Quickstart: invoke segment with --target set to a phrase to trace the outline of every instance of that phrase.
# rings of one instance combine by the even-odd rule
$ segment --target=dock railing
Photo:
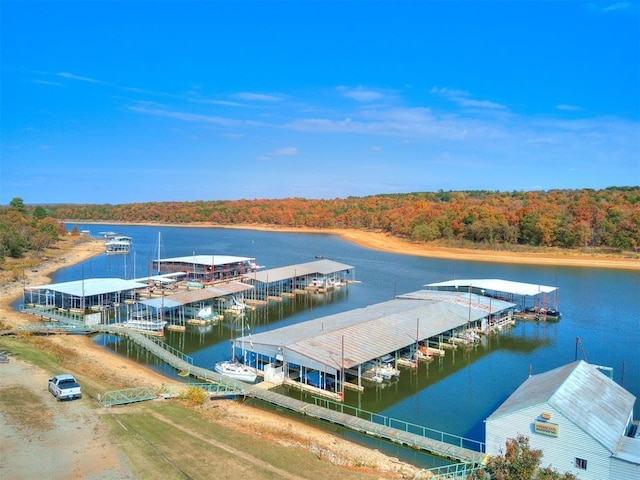
[[[62,323],[75,324],[85,324],[85,318],[84,314],[75,312],[70,310],[61,309],[50,307],[28,304],[30,305],[23,305],[21,311],[24,313],[51,319]]]
[[[194,364],[193,358],[185,354],[179,350],[166,343],[160,339],[152,335],[145,335],[145,337],[161,347],[173,355],[184,361],[190,365]]]
[[[419,480],[423,479],[436,480],[469,479],[473,473],[485,469],[484,465],[466,462],[468,463],[460,463],[437,467],[420,471],[414,476],[414,480]]]
[[[485,443],[480,441],[463,437],[390,417],[327,399],[318,397],[313,397],[315,405],[357,417],[387,427],[393,428],[427,438],[481,453],[485,453],[486,448]]]

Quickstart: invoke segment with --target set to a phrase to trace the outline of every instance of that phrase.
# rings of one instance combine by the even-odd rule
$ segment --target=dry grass
[[[53,427],[52,415],[46,404],[41,397],[30,390],[22,386],[12,386],[0,388],[0,406],[3,415],[8,424],[19,430],[50,431]]]

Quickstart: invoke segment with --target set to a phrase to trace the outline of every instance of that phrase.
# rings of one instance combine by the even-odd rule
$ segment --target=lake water
[[[603,269],[517,265],[433,259],[380,252],[360,247],[332,235],[283,233],[228,229],[97,225],[81,225],[77,228],[90,230],[94,236],[101,231],[115,231],[133,237],[134,247],[129,256],[100,256],[58,272],[54,283],[92,277],[136,278],[148,275],[151,260],[158,257],[158,233],[161,233],[161,257],[186,256],[194,254],[220,254],[255,257],[260,265],[271,268],[312,261],[319,255],[354,266],[357,283],[341,289],[325,301],[319,301],[310,306],[304,301],[288,301],[249,313],[247,320],[253,333],[389,300],[396,294],[420,290],[424,284],[458,278],[493,278],[558,286],[562,319],[556,323],[519,322],[514,328],[469,351],[448,352],[443,360],[421,365],[415,373],[404,369],[398,383],[385,388],[368,388],[363,395],[347,390],[345,402],[381,414],[478,440],[484,440],[484,421],[531,373],[537,374],[573,361],[576,357],[576,338],[580,337],[582,345],[577,355],[593,364],[613,367],[615,380],[638,398],[640,391],[640,273],[631,271]],[[241,327],[228,319],[217,326],[187,328],[187,333],[169,332],[165,341],[194,358],[196,364],[211,368],[215,362],[230,358],[231,328],[238,334]],[[139,359],[168,375],[176,375],[145,356]],[[105,339],[108,347],[124,353],[124,347]],[[633,417],[640,418],[638,403]]]

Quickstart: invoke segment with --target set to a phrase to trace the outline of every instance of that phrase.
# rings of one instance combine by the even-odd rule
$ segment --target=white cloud
[[[196,122],[214,124],[229,126],[238,126],[242,124],[241,120],[232,119],[218,116],[198,114],[178,111],[171,111],[159,108],[150,108],[142,106],[130,106],[129,109],[134,112],[155,116],[170,118],[190,122]]]
[[[239,99],[247,101],[270,102],[280,102],[285,98],[281,95],[273,94],[265,94],[249,92],[240,92],[234,95],[234,96]]]
[[[602,12],[609,12],[619,10],[626,9],[630,7],[630,3],[628,2],[618,2],[602,8]]]
[[[103,84],[107,84],[109,83],[105,82],[95,79],[87,77],[81,76],[66,72],[58,72],[57,76],[68,79],[76,80],[90,83]]]
[[[558,104],[560,105],[556,105],[556,108],[560,110],[571,111],[581,111],[583,110],[581,107],[572,105],[564,104]]]
[[[297,147],[284,147],[286,148],[282,148],[275,151],[270,154],[272,156],[282,156],[284,155],[289,156],[293,156],[298,155],[298,151]]]
[[[433,87],[431,93],[439,95],[463,107],[498,110],[503,110],[507,108],[500,104],[486,100],[477,100],[470,98],[470,93],[465,91],[445,88],[441,88]]]
[[[60,87],[64,87],[64,84],[63,84],[59,82],[55,82],[43,80],[34,80],[31,82],[38,84],[43,85]]]
[[[371,102],[379,100],[385,96],[381,92],[374,90],[369,89],[365,89],[361,86],[354,88],[349,88],[344,86],[340,86],[336,88],[343,96],[359,102]]]

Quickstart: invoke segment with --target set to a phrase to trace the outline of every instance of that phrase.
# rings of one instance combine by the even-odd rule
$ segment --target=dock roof
[[[154,275],[147,276],[134,279],[134,281],[141,282],[150,283],[148,282],[155,283],[168,284],[175,283],[179,277],[183,277],[187,274],[183,272],[173,272],[175,273],[170,273]]]
[[[352,270],[353,266],[327,259],[323,259],[315,261],[265,270],[258,272],[252,273],[250,277],[253,280],[264,283],[275,282],[292,278],[297,277],[313,275],[330,275],[338,272]]]
[[[558,287],[527,283],[498,279],[457,279],[453,280],[428,284],[424,287],[435,288],[457,288],[462,290],[472,288],[528,296],[535,296],[543,293],[547,294],[556,291]]]
[[[106,294],[143,288],[147,288],[146,284],[131,280],[126,280],[118,278],[92,278],[88,279],[39,286],[25,287],[25,291],[46,290],[79,297],[88,297],[96,295]]]
[[[152,261],[157,264],[158,262],[163,263],[180,263],[192,265],[217,265],[215,266],[223,265],[246,262],[252,262],[256,259],[252,257],[245,257],[225,255],[192,255],[190,256],[186,256],[167,258],[156,259]]]
[[[627,426],[635,401],[634,396],[598,370],[598,367],[581,360],[530,377],[495,411],[486,419],[489,421],[546,402],[600,443],[612,453],[616,453],[621,436]],[[636,462],[640,455],[636,446],[635,454]]]
[[[244,292],[253,289],[253,286],[239,282],[229,282],[231,283],[222,284],[212,287],[182,292],[162,297],[145,300],[141,300],[139,303],[155,308],[174,308],[213,299]]]
[[[515,307],[513,303],[473,294],[452,292],[439,292],[423,290],[399,296],[393,300],[312,320],[278,329],[236,339],[234,344],[274,358],[280,354],[287,362],[334,374],[343,366],[348,369],[415,343],[485,317],[491,312],[495,313]]]

